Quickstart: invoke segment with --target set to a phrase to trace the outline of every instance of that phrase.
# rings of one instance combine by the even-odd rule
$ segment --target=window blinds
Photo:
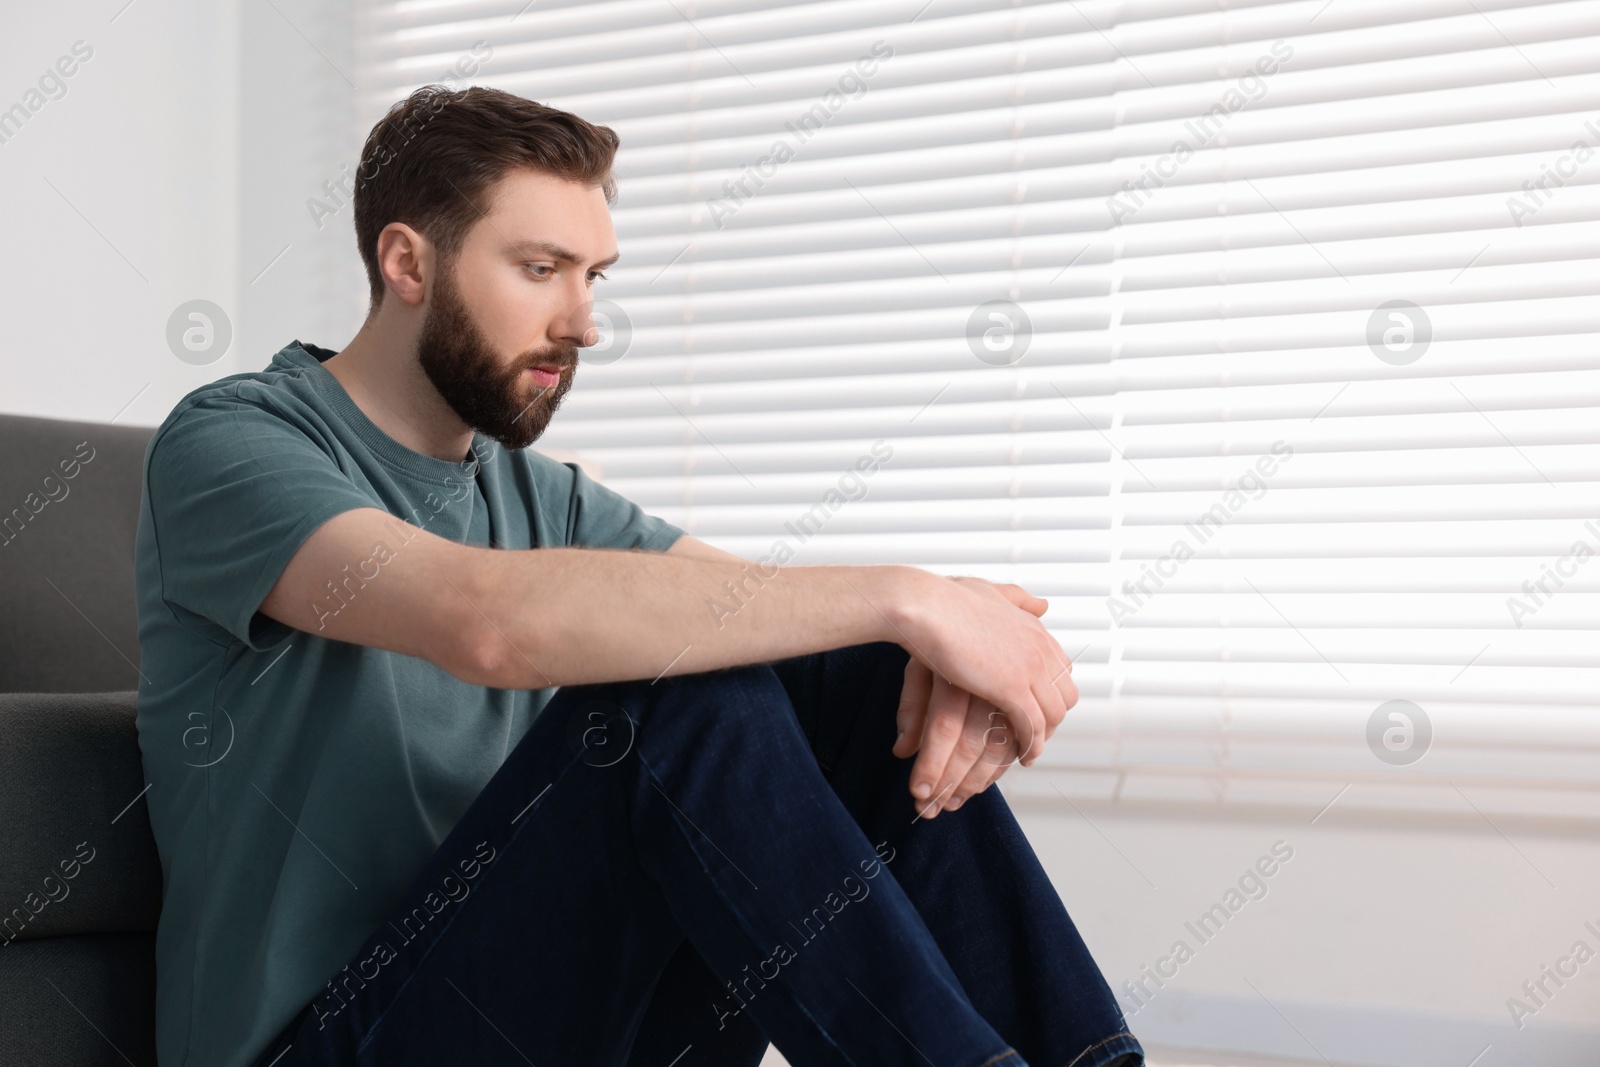
[[[894,561],[1020,583],[1053,601],[1046,622],[1077,663],[1079,743],[1050,749],[1060,764],[1115,772],[1207,769],[1231,777],[1356,779],[1389,771],[1379,707],[1406,700],[1441,746],[1434,777],[1483,784],[1557,784],[1596,800],[1600,518],[1600,3],[1521,0],[1163,0],[1009,3],[984,0],[449,2],[372,3],[361,10],[361,132],[412,87],[454,76],[570,109],[621,134],[614,218],[623,259],[597,291],[606,336],[540,447],[578,450],[645,508],[732,552],[799,563]]]

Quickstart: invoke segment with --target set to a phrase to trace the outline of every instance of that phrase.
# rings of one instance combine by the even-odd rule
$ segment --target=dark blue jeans
[[[997,787],[930,821],[919,818],[907,787],[913,759],[894,758],[895,716],[907,654],[894,643],[871,643],[770,663],[658,680],[562,687],[458,823],[391,916],[320,995],[262,1052],[257,1066],[528,1064],[553,1067],[756,1067],[770,1040],[795,1067],[834,1065],[988,1067],[1140,1067],[1143,1051]]]

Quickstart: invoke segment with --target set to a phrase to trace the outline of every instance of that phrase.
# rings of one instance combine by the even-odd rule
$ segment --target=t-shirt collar
[[[371,421],[353,400],[336,377],[321,364],[337,353],[317,345],[294,340],[276,355],[274,361],[308,369],[308,378],[313,382],[329,405],[373,450],[384,458],[421,478],[445,485],[475,476],[479,465],[492,457],[495,443],[480,432],[474,431],[471,452],[465,461],[454,462],[418,452],[396,440]]]

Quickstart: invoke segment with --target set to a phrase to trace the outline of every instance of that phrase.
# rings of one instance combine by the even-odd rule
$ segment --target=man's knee
[[[702,719],[722,726],[731,726],[746,718],[755,721],[770,717],[772,705],[785,699],[784,690],[768,664],[754,664],[662,677],[651,682],[646,680],[611,683],[593,687],[591,699],[619,710],[641,729],[664,714],[677,723]]]

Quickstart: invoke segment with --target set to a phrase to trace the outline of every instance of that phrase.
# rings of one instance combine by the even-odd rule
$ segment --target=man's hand
[[[934,671],[913,652],[907,666],[897,722],[900,733],[892,751],[903,759],[921,749],[922,754],[912,771],[911,788],[929,819],[942,810],[953,810],[997,780],[1026,749],[1018,732],[1025,720],[1007,715],[989,700],[976,696]],[[976,578],[958,577],[951,579],[980,598],[1018,608],[1037,620],[1048,609],[1048,602],[1013,584],[997,585]],[[1077,694],[1070,678],[1071,665],[1053,641],[1049,642],[1064,665],[1054,676],[1051,686],[1063,699],[1058,713],[1044,715],[1046,737],[1054,731],[1066,709],[1076,702]]]
[[[1019,756],[1019,746],[1006,716],[989,702],[951,686],[914,658],[908,661],[899,717],[900,735],[891,751],[902,759],[922,750],[925,756],[913,770],[913,783],[925,777],[938,785],[926,801],[918,800],[919,813],[930,819],[943,810],[954,810],[998,780]],[[948,751],[943,768],[938,768],[935,748]]]

